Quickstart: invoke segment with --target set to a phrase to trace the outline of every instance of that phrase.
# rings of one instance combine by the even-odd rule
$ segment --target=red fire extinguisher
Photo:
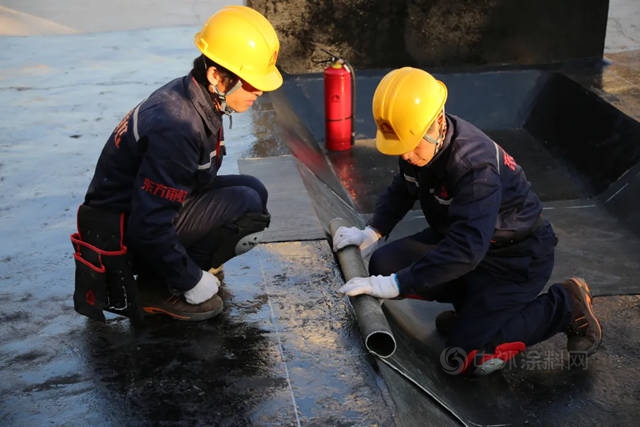
[[[325,133],[326,146],[328,150],[337,151],[349,150],[354,143],[354,131],[353,126],[355,99],[355,80],[353,71],[350,65],[343,59],[338,58],[332,55],[331,63],[324,71]]]

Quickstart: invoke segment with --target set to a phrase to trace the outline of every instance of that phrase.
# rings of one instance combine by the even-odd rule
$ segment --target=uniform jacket
[[[187,196],[205,189],[216,177],[224,152],[221,115],[214,106],[209,93],[190,75],[173,80],[154,92],[125,116],[113,132],[103,149],[85,199],[85,204],[110,211],[125,212],[128,218],[125,241],[136,260],[151,268],[173,288],[185,290],[195,286],[202,274],[201,269],[190,257],[179,240],[173,222]]]
[[[378,202],[370,225],[386,236],[413,206],[417,200],[431,229],[440,238],[434,250],[417,262],[397,272],[401,295],[426,293],[424,289],[447,283],[479,267],[495,268],[496,258],[491,256],[490,245],[499,243],[505,239],[520,240],[530,234],[539,223],[542,208],[540,200],[532,190],[523,170],[508,153],[472,124],[453,115],[447,115],[447,130],[443,147],[429,164],[419,168],[399,158],[399,173],[395,175],[391,184]]]

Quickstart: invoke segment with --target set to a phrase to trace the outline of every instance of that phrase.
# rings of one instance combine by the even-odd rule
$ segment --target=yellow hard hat
[[[204,25],[201,31],[196,34],[194,40],[195,44],[202,53],[214,62],[227,69],[257,89],[264,91],[273,91],[282,85],[283,79],[276,66],[276,62],[279,49],[279,40],[273,27],[265,17],[254,9],[244,6],[226,6],[211,16]]]
[[[437,117],[443,109],[447,98],[447,88],[444,83],[436,79],[430,74],[423,70],[410,67],[404,67],[392,71],[385,75],[378,85],[374,93],[372,107],[374,119],[377,127],[376,138],[376,148],[382,153],[388,155],[400,155],[414,150]]]

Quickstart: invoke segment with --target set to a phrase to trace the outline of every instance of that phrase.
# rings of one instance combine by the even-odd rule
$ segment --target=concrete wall
[[[321,71],[325,66],[314,62],[328,57],[320,48],[334,52],[347,59],[356,68],[379,68],[412,65],[428,67],[509,64],[542,64],[584,58],[601,58],[603,53],[609,0],[369,0],[248,0],[247,4],[265,14],[276,27],[282,44],[279,63],[283,71],[290,73]]]

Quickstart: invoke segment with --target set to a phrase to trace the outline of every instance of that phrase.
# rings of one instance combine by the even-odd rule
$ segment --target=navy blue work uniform
[[[211,254],[221,242],[211,238],[212,231],[232,222],[249,212],[266,214],[267,191],[262,183],[254,177],[243,175],[217,176],[225,152],[221,113],[215,108],[211,94],[190,75],[174,80],[154,92],[126,115],[113,132],[104,147],[85,198],[85,205],[115,212],[124,212],[127,218],[125,241],[133,258],[136,271],[162,280],[171,289],[185,291],[193,287],[200,279],[202,271],[219,265],[212,265]]]
[[[417,167],[399,158],[399,172],[379,200],[370,225],[385,237],[418,200],[430,227],[415,234],[389,243],[376,250],[370,260],[369,271],[371,275],[396,273],[401,297],[414,297],[452,303],[457,313],[455,325],[448,338],[448,345],[462,348],[466,351],[481,350],[491,351],[502,343],[521,342],[529,346],[545,339],[564,329],[570,317],[567,295],[560,285],[553,285],[547,293],[540,294],[550,277],[554,263],[554,250],[557,240],[550,223],[541,216],[542,205],[526,178],[524,171],[506,151],[470,123],[453,115],[447,115],[447,130],[443,147],[427,166]]]

